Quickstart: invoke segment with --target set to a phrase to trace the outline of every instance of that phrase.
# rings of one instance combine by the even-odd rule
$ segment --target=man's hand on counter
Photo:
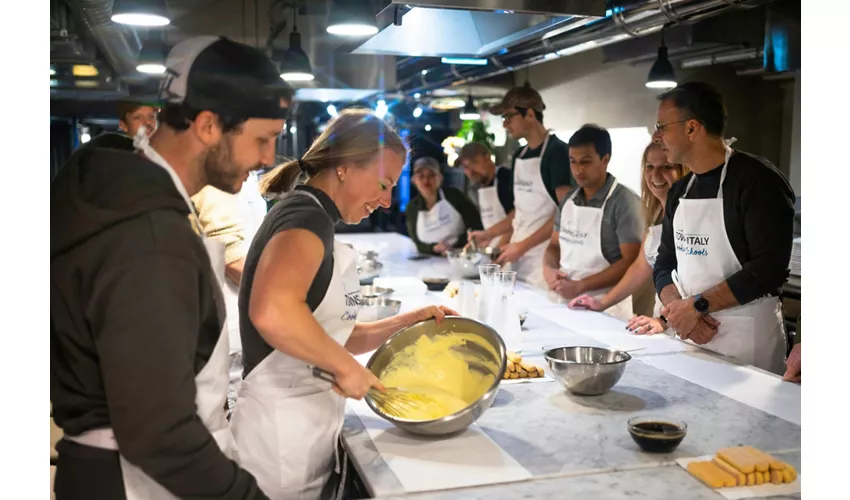
[[[566,274],[561,271],[560,269],[547,266],[544,265],[543,272],[544,278],[550,290],[554,290],[557,285],[559,279],[566,278]]]
[[[797,343],[793,348],[786,361],[786,371],[782,380],[797,383],[801,383],[801,344]]]
[[[704,345],[711,341],[717,333],[717,328],[720,323],[709,315],[704,315],[697,323],[693,330],[689,333],[685,335],[680,334],[680,338],[690,340],[699,345]]]
[[[559,278],[553,290],[565,299],[572,299],[579,296],[586,291],[583,281],[579,280],[572,280],[565,276],[564,278]]]
[[[661,312],[666,318],[668,325],[681,335],[687,335],[691,333],[697,325],[702,316],[695,308],[693,298],[674,300],[664,307]]]

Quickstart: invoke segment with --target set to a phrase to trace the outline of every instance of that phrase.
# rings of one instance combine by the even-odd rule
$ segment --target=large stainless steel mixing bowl
[[[422,321],[396,333],[374,352],[366,365],[378,378],[395,355],[414,343],[422,336],[434,337],[452,332],[470,334],[474,337],[462,349],[467,349],[470,355],[481,358],[485,363],[470,363],[470,369],[494,375],[494,384],[474,402],[459,412],[438,419],[425,421],[414,421],[397,418],[383,413],[368,394],[365,401],[375,413],[403,430],[414,434],[426,436],[446,436],[460,432],[477,420],[493,403],[506,367],[506,349],[502,338],[489,326],[468,318],[449,316],[444,319],[438,327],[433,319]],[[498,367],[497,372],[492,369]]]
[[[591,396],[605,394],[619,381],[628,361],[631,359],[631,355],[625,352],[597,347],[569,346],[545,347],[544,356],[554,377],[569,391],[574,394]]]

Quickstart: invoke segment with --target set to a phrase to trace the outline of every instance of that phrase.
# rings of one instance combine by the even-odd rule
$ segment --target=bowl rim
[[[362,296],[367,298],[378,297],[384,296],[392,294],[394,290],[390,288],[382,287],[372,284],[368,285],[361,285],[360,290]],[[367,294],[363,292],[363,288],[369,288],[370,286],[372,290],[372,294]]]
[[[364,399],[369,407],[378,415],[392,423],[411,424],[426,424],[436,422],[450,422],[459,418],[468,410],[479,403],[487,396],[498,389],[507,366],[507,351],[503,339],[496,332],[496,338],[503,354],[499,373],[492,386],[477,399],[462,409],[448,415],[434,419],[428,420],[414,420],[391,416],[380,410],[371,397],[367,394]],[[409,329],[428,322],[437,322],[433,317],[428,319],[419,321],[398,331],[385,340],[372,354],[366,364],[365,367],[371,371],[371,366],[374,360],[381,350],[385,348],[394,337]],[[461,316],[446,316],[444,321],[448,319],[469,321],[478,324],[494,331],[490,326],[473,319]]]
[[[680,433],[685,436],[689,430],[686,422],[678,418],[669,416],[648,414],[646,415],[637,415],[632,417],[627,420],[627,428],[630,433],[638,432],[643,435],[667,435]],[[634,421],[640,419],[653,419],[651,420],[673,425],[678,428],[676,432],[656,432],[639,429],[635,430],[635,425]]]
[[[615,349],[606,348],[606,347],[578,345],[547,345],[542,348],[544,358],[547,362],[564,363],[579,365],[598,365],[609,366],[626,363],[632,359],[631,353]],[[549,356],[549,352],[556,349],[563,349],[566,348],[584,348],[599,349],[614,353],[618,353],[624,356],[624,359],[618,361],[594,363],[583,363],[575,361],[567,361],[554,358]]]

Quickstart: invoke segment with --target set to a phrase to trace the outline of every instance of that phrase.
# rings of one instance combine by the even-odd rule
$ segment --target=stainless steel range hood
[[[354,54],[375,54],[409,56],[485,58],[504,49],[541,36],[545,33],[568,24],[574,26],[576,22],[585,19],[589,22],[606,15],[605,0],[436,0],[411,2],[400,0],[385,0],[377,17],[379,32],[353,50]]]

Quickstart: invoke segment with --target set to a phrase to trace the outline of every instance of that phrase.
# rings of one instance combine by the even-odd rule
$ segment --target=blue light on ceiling
[[[467,65],[473,65],[484,66],[488,64],[488,59],[468,58],[459,58],[443,57],[440,61],[444,64]]]

